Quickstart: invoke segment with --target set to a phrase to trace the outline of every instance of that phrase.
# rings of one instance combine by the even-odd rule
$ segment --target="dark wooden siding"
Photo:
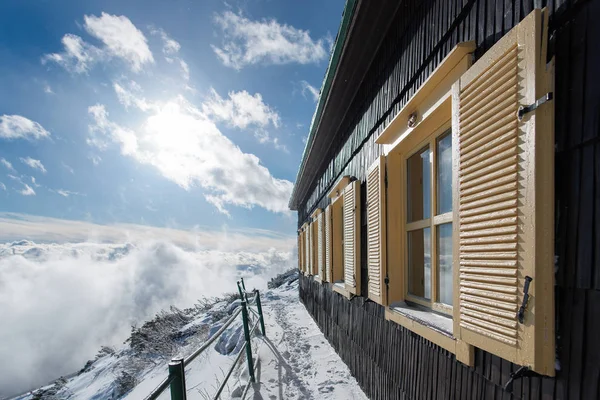
[[[350,367],[367,394],[373,398],[600,399],[600,140],[600,0],[583,1],[455,0],[413,0],[403,2],[329,150],[329,157],[323,160],[322,174],[310,196],[303,200],[298,215],[299,227],[315,208],[327,206],[326,192],[340,176],[351,175],[363,181],[362,205],[365,204],[364,182],[366,170],[380,153],[380,147],[373,141],[457,42],[476,39],[478,57],[533,9],[534,5],[548,6],[550,13],[550,53],[556,57],[555,83],[556,185],[555,203],[556,275],[557,378],[526,378],[516,381],[513,394],[502,393],[501,386],[515,366],[493,355],[477,350],[475,368],[468,368],[457,362],[452,355],[397,325],[383,320],[381,307],[357,298],[349,302],[326,288],[302,279],[301,297],[319,325]],[[366,237],[363,233],[362,244],[366,249]],[[360,325],[374,328],[361,330]],[[363,294],[367,280],[363,279]]]

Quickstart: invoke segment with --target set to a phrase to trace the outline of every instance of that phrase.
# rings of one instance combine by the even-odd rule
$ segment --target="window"
[[[376,141],[386,145],[388,253],[387,271],[389,279],[386,317],[456,354],[458,360],[473,366],[473,346],[542,374],[553,376],[555,344],[554,321],[553,241],[554,193],[553,104],[547,103],[528,114],[518,115],[519,108],[533,103],[552,89],[552,66],[546,66],[548,12],[536,9],[502,38],[469,69],[470,58],[460,59],[467,45],[456,47],[432,74]],[[406,124],[407,118],[416,115],[416,123]]]
[[[326,270],[330,270],[330,280],[333,284],[333,289],[347,297],[360,294],[360,181],[351,181],[349,177],[343,177],[333,188],[328,196],[331,200],[331,204],[326,208],[325,215],[328,220],[325,225],[326,229],[325,235],[326,245],[330,249],[325,251]]]
[[[444,128],[441,134],[431,136],[423,147],[408,156],[405,163],[406,172],[407,222],[405,227],[406,231],[407,298],[418,303],[448,314],[452,313],[452,189],[452,139],[450,130]]]

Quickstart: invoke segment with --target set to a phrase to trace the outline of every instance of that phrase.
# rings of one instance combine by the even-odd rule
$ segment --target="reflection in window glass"
[[[412,156],[407,161],[408,193],[408,222],[411,222],[426,219],[430,217],[431,199],[431,152],[428,147]]]
[[[409,293],[415,296],[427,299],[431,299],[431,228],[426,228],[408,232],[408,285]]]
[[[437,214],[447,213],[452,211],[452,139],[450,131],[438,140],[437,145],[437,200]]]
[[[448,223],[437,226],[437,255],[438,261],[437,265],[438,271],[438,301],[448,305],[453,305],[453,289],[452,262],[452,223]]]

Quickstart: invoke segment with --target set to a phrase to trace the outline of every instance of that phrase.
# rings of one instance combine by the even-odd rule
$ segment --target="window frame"
[[[397,244],[406,244],[406,222],[407,218],[406,197],[406,156],[409,152],[413,154],[423,148],[428,141],[445,133],[452,125],[452,86],[471,66],[473,59],[472,54],[476,47],[474,42],[464,42],[457,45],[439,65],[377,139],[376,143],[383,145],[387,161],[387,272],[389,280],[387,303],[385,310],[385,318],[405,327],[456,355],[456,359],[470,366],[474,365],[474,347],[454,335],[454,327],[451,332],[430,322],[436,318],[446,318],[453,323],[453,315],[442,316],[439,310],[406,303],[407,297],[407,255],[404,246]],[[407,121],[416,113],[416,123],[408,125]],[[451,222],[454,229],[454,201]],[[432,173],[437,172],[437,165],[432,169]],[[435,222],[445,222],[446,217]],[[421,317],[416,316],[415,312],[421,312]],[[453,282],[457,277],[453,274]]]
[[[408,172],[408,160],[428,147],[432,159],[430,171],[430,213],[428,218],[408,222],[407,216],[403,229],[403,241],[400,246],[404,248],[404,293],[405,299],[451,317],[453,313],[453,306],[438,301],[438,261],[437,257],[438,249],[437,231],[439,226],[445,224],[453,222],[453,210],[442,214],[437,214],[438,192],[437,171],[439,166],[437,152],[439,139],[445,136],[452,135],[452,121],[449,119],[443,124],[402,155],[404,169],[403,176],[404,198],[402,204],[404,213],[408,214],[408,199],[409,195],[408,188],[409,179]],[[424,298],[411,294],[409,290],[409,256],[408,233],[430,228],[430,232],[431,292],[430,299]]]

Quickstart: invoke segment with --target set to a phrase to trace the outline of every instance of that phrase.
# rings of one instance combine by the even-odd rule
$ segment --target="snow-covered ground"
[[[293,272],[279,286],[261,293],[266,329],[266,338],[259,335],[252,339],[253,352],[257,354],[256,374],[257,382],[250,387],[247,399],[367,399],[348,369],[324,337],[298,298],[298,282]],[[119,350],[104,349],[96,360],[90,363],[77,375],[46,387],[44,391],[33,392],[17,398],[20,400],[44,399],[143,399],[167,374],[167,359],[161,351],[172,355],[187,356],[219,329],[239,305],[231,296],[215,303],[183,311],[174,309],[145,325]],[[242,323],[238,320],[228,328],[216,344],[185,368],[188,399],[211,399],[225,374],[243,343]],[[221,399],[239,398],[249,379],[244,357],[231,378]],[[161,399],[169,399],[169,393],[164,393]]]

